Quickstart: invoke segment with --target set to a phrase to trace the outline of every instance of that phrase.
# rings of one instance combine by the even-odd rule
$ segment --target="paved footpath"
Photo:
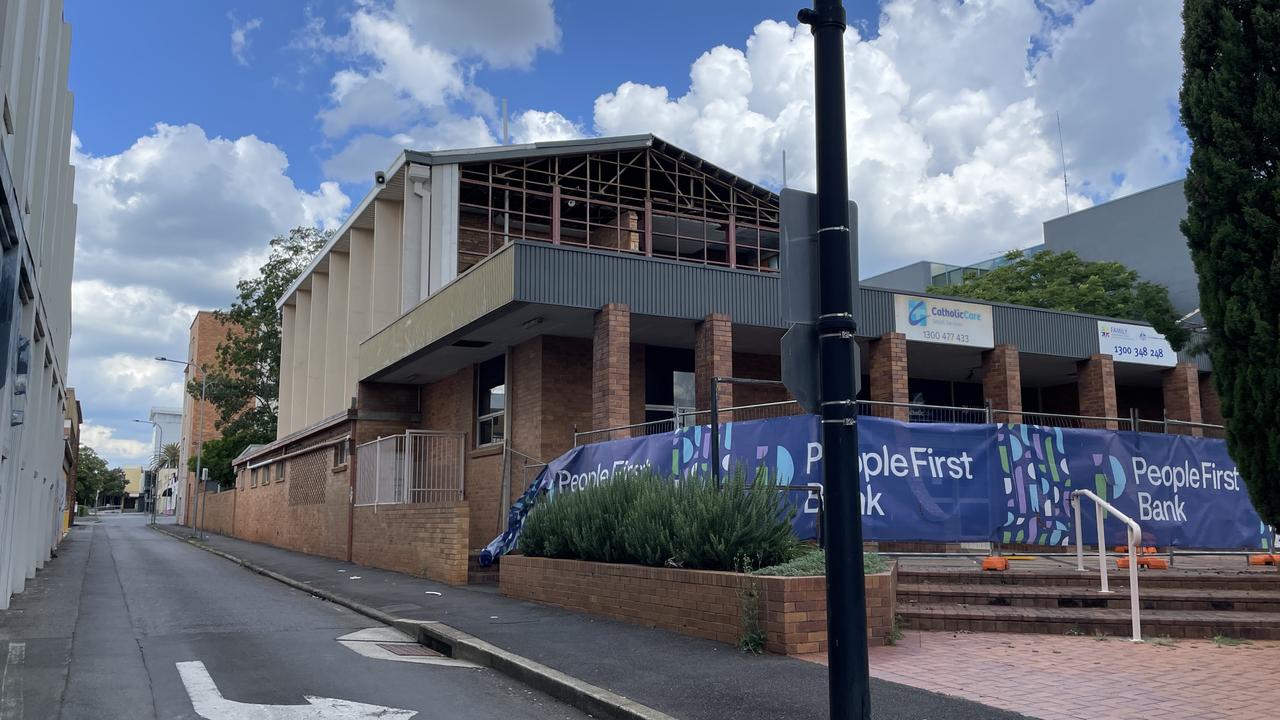
[[[1252,642],[1231,646],[1208,640],[1151,641],[1137,645],[1126,639],[1020,634],[926,632],[909,632],[897,646],[874,649],[870,658],[874,674],[880,678],[961,697],[1049,720],[1148,720],[1272,720],[1280,716],[1280,692],[1276,677],[1280,670],[1280,642]],[[823,653],[804,658],[824,665]]]
[[[828,717],[826,668],[790,657],[744,654],[731,646],[532,603],[501,597],[493,586],[454,586],[211,534],[207,544],[262,567],[404,619],[438,621],[510,651],[683,720],[719,720],[727,718],[758,718],[762,720],[817,720]],[[1008,720],[1024,716],[981,704],[875,678],[871,683],[874,720]]]

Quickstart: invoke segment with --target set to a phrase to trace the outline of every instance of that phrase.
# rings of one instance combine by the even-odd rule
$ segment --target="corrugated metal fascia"
[[[615,252],[566,247],[534,242],[517,242],[515,298],[524,302],[594,309],[609,303],[626,303],[635,314],[700,320],[710,313],[727,313],[738,324],[782,328],[779,280],[777,275],[727,269]]]
[[[359,349],[359,377],[363,379],[375,375],[452,332],[511,302],[515,296],[516,247],[507,246],[466,272],[385,328],[362,343]]]
[[[994,339],[997,344],[1012,344],[1017,346],[1020,352],[1079,358],[1086,358],[1098,352],[1098,325],[1095,317],[1034,308],[1019,307],[1006,305],[993,305],[993,319]]]
[[[864,337],[877,338],[894,330],[894,317],[893,292],[877,288],[860,287],[860,315],[857,334]]]

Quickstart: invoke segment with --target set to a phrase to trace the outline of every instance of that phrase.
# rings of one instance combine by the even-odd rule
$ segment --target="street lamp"
[[[162,356],[154,358],[158,361],[180,364],[199,371],[201,378],[201,389],[200,406],[198,411],[196,467],[195,471],[196,481],[201,483],[201,493],[194,498],[195,504],[193,508],[192,528],[203,538],[203,522],[199,521],[199,513],[203,511],[207,503],[201,501],[201,496],[207,492],[207,485],[201,477],[202,463],[202,456],[203,412],[205,403],[207,375],[203,367],[192,361],[170,359]]]
[[[149,498],[151,506],[151,525],[155,525],[156,515],[156,504],[158,497],[157,489],[159,482],[158,472],[160,468],[157,460],[157,466],[152,469],[153,477],[151,498]],[[158,445],[162,453],[164,446],[163,433],[163,429],[159,423],[149,420],[134,419],[133,422],[152,425],[156,431],[159,441]]]

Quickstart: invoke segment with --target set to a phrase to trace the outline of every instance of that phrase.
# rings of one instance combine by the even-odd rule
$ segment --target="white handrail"
[[[1107,511],[1127,525],[1131,613],[1132,623],[1132,642],[1142,642],[1138,582],[1138,567],[1136,545],[1142,538],[1141,529],[1137,522],[1125,515],[1109,503],[1089,490],[1081,489],[1071,492],[1071,500],[1075,515],[1075,523],[1077,570],[1084,571],[1081,518],[1080,496],[1084,496],[1094,502],[1098,541],[1098,548],[1102,593],[1109,593],[1107,559],[1104,532],[1104,521],[1103,510]]]

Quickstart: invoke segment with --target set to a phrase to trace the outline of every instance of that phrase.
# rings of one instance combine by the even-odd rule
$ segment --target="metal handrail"
[[[1051,417],[1084,420],[1095,420],[1121,423],[1122,422],[1126,423],[1131,422],[1131,418],[1126,418],[1103,416],[1092,416],[1058,413],[1020,410],[1016,411],[1004,409],[994,408],[990,411],[994,414],[1015,415],[1025,415]]]
[[[1137,543],[1142,538],[1141,529],[1138,523],[1121,512],[1112,505],[1089,490],[1080,489],[1072,491],[1071,500],[1075,515],[1075,526],[1077,565],[1077,571],[1084,571],[1080,497],[1085,497],[1093,501],[1096,507],[1095,513],[1098,539],[1098,548],[1101,582],[1101,593],[1109,593],[1107,557],[1104,530],[1104,510],[1114,515],[1127,526],[1131,614],[1133,642],[1142,642],[1138,581]]]
[[[720,414],[739,411],[773,407],[778,407],[799,404],[794,400],[778,401],[773,402],[734,406],[720,409]],[[708,410],[696,410],[682,413],[680,417],[696,417],[702,415],[710,415],[712,411]]]

